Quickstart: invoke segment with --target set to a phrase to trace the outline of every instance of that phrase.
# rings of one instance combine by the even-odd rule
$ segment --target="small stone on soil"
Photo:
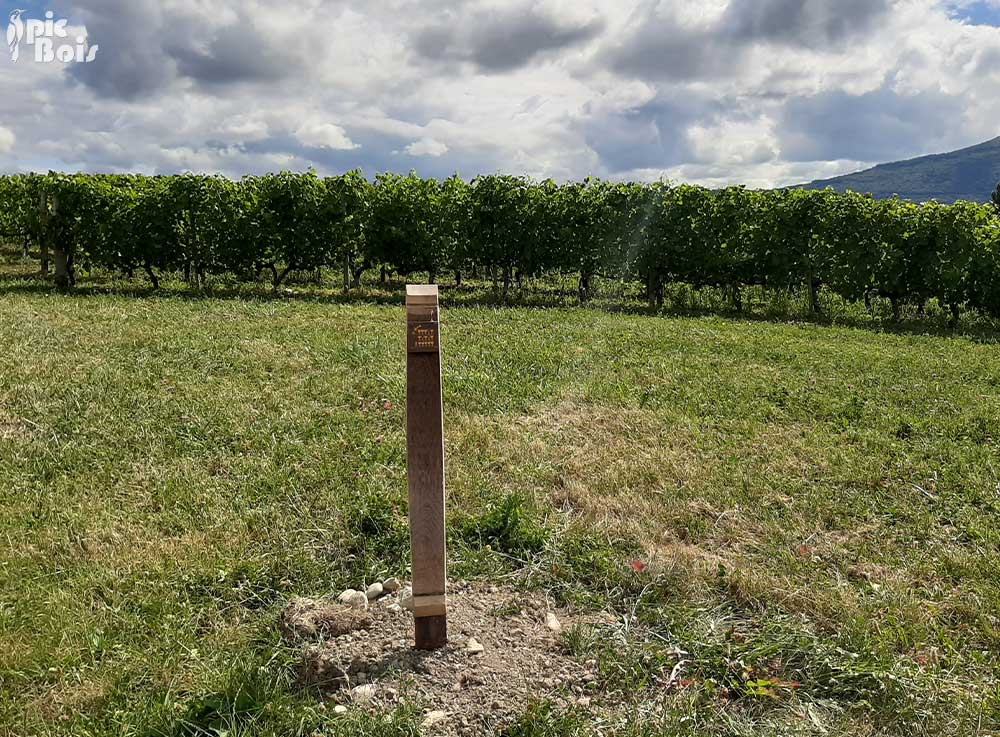
[[[357,686],[351,690],[351,698],[356,703],[362,704],[370,702],[373,700],[376,694],[376,690],[375,686],[369,684]]]
[[[368,607],[368,599],[365,593],[357,591],[352,589],[348,589],[341,594],[339,598],[340,603],[358,610],[367,611]]]
[[[384,588],[382,583],[374,583],[367,588],[366,596],[369,601],[373,601],[382,597],[384,593]]]
[[[448,715],[445,711],[430,711],[426,714],[421,724],[421,729],[427,729],[447,719]]]
[[[546,615],[545,625],[548,629],[555,634],[559,634],[562,630],[562,625],[554,613],[550,612]]]
[[[399,579],[395,578],[389,578],[382,583],[383,589],[386,593],[391,594],[395,593],[400,590],[401,586]]]

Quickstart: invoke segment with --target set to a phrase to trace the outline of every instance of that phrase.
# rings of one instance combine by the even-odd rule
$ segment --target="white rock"
[[[383,584],[376,582],[368,587],[366,594],[366,598],[370,601],[376,600],[383,596],[384,592]]]
[[[401,591],[399,603],[402,608],[409,610],[413,610],[413,596],[411,587],[406,587]]]
[[[471,655],[475,655],[482,654],[485,650],[484,646],[480,643],[474,638],[470,638],[466,646],[466,652]]]
[[[364,685],[359,685],[352,689],[350,693],[352,701],[356,703],[363,704],[372,701],[376,694],[376,686],[369,684]]]
[[[395,602],[388,605],[387,608],[388,611],[395,614],[401,613],[403,610],[399,604]]]
[[[385,593],[391,594],[395,593],[400,590],[401,584],[398,578],[389,578],[382,582],[383,589]]]
[[[551,612],[546,614],[545,624],[548,629],[555,634],[559,634],[562,630],[562,626],[555,614]]]
[[[446,712],[442,711],[432,711],[427,713],[422,721],[421,726],[422,729],[427,729],[447,719],[448,716]]]
[[[580,697],[576,702],[578,706],[583,707],[581,708],[586,708],[590,707],[591,703],[591,697]]]
[[[348,710],[346,706],[342,705],[338,705],[334,707],[334,713],[340,715],[346,714]]]
[[[348,589],[341,594],[337,601],[344,605],[356,609],[367,611],[368,607],[368,599],[365,593],[352,589]]]

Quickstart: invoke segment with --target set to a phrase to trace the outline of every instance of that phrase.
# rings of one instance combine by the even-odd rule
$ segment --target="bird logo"
[[[9,17],[9,22],[6,37],[12,62],[16,62],[19,58],[20,44],[24,36],[25,29],[23,21],[21,19],[21,14],[25,12],[23,9],[13,10]]]

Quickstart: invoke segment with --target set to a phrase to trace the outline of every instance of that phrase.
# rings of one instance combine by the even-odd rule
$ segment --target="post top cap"
[[[407,285],[406,292],[406,302],[408,306],[425,305],[438,305],[438,285]]]

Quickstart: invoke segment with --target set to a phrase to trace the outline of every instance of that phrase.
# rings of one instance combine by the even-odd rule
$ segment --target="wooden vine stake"
[[[413,603],[415,619],[415,642],[417,650],[437,650],[447,644],[444,450],[438,291],[437,286],[407,286],[407,438],[409,511],[411,538]]]

